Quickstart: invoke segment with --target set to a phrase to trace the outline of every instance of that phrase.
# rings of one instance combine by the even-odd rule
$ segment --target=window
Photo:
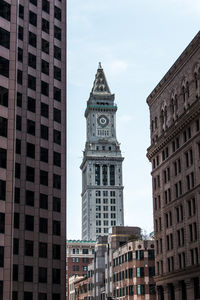
[[[144,277],[144,267],[140,267],[136,268],[136,276],[139,277]]]
[[[10,4],[2,0],[0,2],[0,17],[1,17],[9,21],[10,21],[11,8]]]
[[[19,18],[24,19],[24,8],[20,3],[19,6],[19,11],[18,9]]]
[[[45,104],[46,103],[41,102],[41,115],[46,118],[50,117],[49,116],[49,105]]]
[[[55,66],[54,67],[54,78],[59,81],[61,81],[61,69]]]
[[[143,285],[139,284],[138,286],[137,284],[137,295],[144,295],[145,293],[145,285]]]
[[[155,276],[155,267],[153,266],[154,267],[149,267],[149,277],[151,277]]]
[[[54,150],[53,155],[53,164],[59,167],[61,167],[61,153],[55,152]]]
[[[33,68],[36,69],[36,56],[30,53],[28,53],[28,65]]]
[[[45,0],[42,0],[42,10],[46,12],[47,13],[49,13],[49,8],[50,6],[49,1]]]
[[[47,294],[43,293],[39,293],[38,296],[38,300],[47,300]]]
[[[35,156],[35,145],[31,143],[27,143],[27,157],[33,158],[34,160]]]
[[[32,134],[30,135],[35,135],[35,122],[31,120],[27,120],[27,133]]]
[[[0,168],[6,168],[7,162],[7,150],[2,148],[0,148]]]
[[[82,253],[85,254],[89,254],[89,250],[85,248],[83,248]]]
[[[55,284],[60,284],[60,269],[52,269],[52,283]]]
[[[39,267],[38,274],[38,279],[40,283],[46,283],[47,281],[47,268],[41,267]]]
[[[18,61],[23,62],[23,49],[22,49],[18,47]]]
[[[60,21],[61,21],[61,9],[55,6],[54,7],[54,17]]]
[[[196,214],[196,205],[195,198],[193,198],[187,201],[188,205],[188,216],[190,217]]]
[[[5,231],[5,214],[0,212],[0,233],[3,233],[4,235]]]
[[[13,281],[18,281],[18,265],[14,264],[13,265]]]
[[[25,240],[24,243],[25,243],[24,248],[24,252],[25,256],[33,256],[33,253],[34,245],[33,241],[29,240]]]
[[[57,60],[61,60],[61,48],[58,47],[54,45],[54,58],[59,59]]]
[[[58,87],[54,87],[54,99],[60,102],[61,102],[61,89],[57,88]]]
[[[53,187],[57,189],[61,189],[61,176],[56,174],[53,174]]]
[[[155,258],[154,250],[152,249],[153,250],[148,250],[148,256],[149,260],[154,260]]]
[[[17,83],[22,85],[23,78],[23,74],[21,70],[17,70]]]
[[[49,42],[44,39],[42,39],[42,51],[48,54],[49,54]]]
[[[61,110],[54,108],[54,121],[55,121],[59,123],[61,123]]]
[[[48,127],[44,125],[41,125],[41,138],[46,139],[44,140],[48,140]]]
[[[47,19],[42,18],[42,31],[47,32],[45,33],[49,34],[49,21],[45,20]]]
[[[13,240],[13,253],[14,255],[18,255],[19,253],[19,239],[15,238]]]
[[[22,94],[18,92],[17,93],[17,105],[18,107],[22,107]]]
[[[36,77],[32,76],[33,75],[28,75],[28,88],[29,88],[35,91],[36,89]]]
[[[6,59],[0,56],[0,75],[2,75],[8,78],[9,78],[9,60]]]
[[[96,164],[95,167],[95,183],[96,185],[100,185],[100,165]]]
[[[60,300],[61,298],[60,299],[60,294],[56,293],[53,293],[52,296],[52,300]]]
[[[29,215],[25,215],[25,230],[32,231],[34,231],[34,216]]]
[[[144,258],[144,250],[136,250],[136,260],[143,260]]]
[[[34,182],[35,176],[35,169],[29,166],[27,166],[26,169],[26,180],[32,182]]]
[[[61,256],[60,255],[60,245],[54,244],[53,244],[52,248],[53,246],[52,258],[54,259],[58,259],[59,260]]]
[[[47,248],[47,243],[39,242],[39,257],[46,258],[47,258],[47,252],[48,246]]]
[[[44,209],[48,209],[48,195],[40,193],[40,208]]]
[[[21,172],[21,165],[19,163],[15,163],[15,176],[16,178],[20,178]]]
[[[0,180],[0,200],[4,200],[5,202],[6,198],[6,181],[2,180]]]
[[[61,132],[59,131],[54,129],[53,134],[54,139],[54,143],[61,145]]]
[[[30,11],[29,12],[29,23],[33,25],[33,26],[37,26],[37,16],[34,12]]]
[[[7,119],[6,119],[2,117],[0,117],[0,136],[7,137]]]
[[[44,74],[49,75],[49,63],[46,61],[42,59],[41,62],[41,70]]]
[[[24,30],[23,32],[23,27],[19,25],[18,28],[18,39],[23,41],[23,36]]]
[[[4,266],[4,247],[2,246],[0,246],[0,268],[3,268]]]
[[[54,25],[54,38],[55,38],[61,41],[61,29],[58,27]]]
[[[6,30],[2,28],[0,28],[0,45],[8,49],[10,49],[10,32],[9,32]],[[55,51],[54,54],[55,56]]]
[[[28,110],[34,113],[35,113],[36,107],[36,102],[34,98],[28,97],[27,108]]]
[[[24,266],[24,281],[27,282],[33,282],[33,267],[31,266]]]
[[[60,212],[61,210],[61,199],[57,197],[53,197],[53,211]]]
[[[31,3],[36,6],[37,6],[37,0],[30,0],[30,4]]]
[[[24,292],[24,299],[22,300],[33,300],[33,293],[31,292]]]
[[[14,198],[15,203],[20,203],[20,188],[16,187],[15,188],[15,200]]]
[[[48,149],[46,148],[40,147],[40,160],[44,162],[48,163]]]
[[[40,184],[43,185],[48,186],[48,172],[43,170],[40,170]]]
[[[48,233],[48,219],[44,218],[40,218],[39,221],[39,232],[44,233]]]
[[[22,124],[21,116],[17,115],[16,118],[16,129],[20,131],[21,131],[21,122]]]
[[[46,96],[49,96],[49,84],[43,81],[41,81],[41,93]]]
[[[1,86],[0,87],[0,105],[7,107],[8,107],[8,89]]]
[[[28,190],[26,190],[26,205],[33,206],[34,206],[34,191]]]
[[[60,225],[60,221],[53,220],[53,235],[61,236],[60,235],[61,230]]]
[[[36,34],[32,33],[34,32],[29,32],[29,44],[34,47],[36,48],[37,46],[37,38]]]

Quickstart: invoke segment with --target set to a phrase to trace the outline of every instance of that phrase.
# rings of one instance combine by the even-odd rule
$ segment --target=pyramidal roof
[[[102,67],[100,62],[99,64],[95,78],[93,85],[93,87],[91,92],[92,94],[103,95],[107,94],[105,95],[111,94],[106,78]]]

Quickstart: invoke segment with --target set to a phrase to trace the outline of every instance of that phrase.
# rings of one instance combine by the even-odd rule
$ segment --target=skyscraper
[[[120,147],[116,137],[116,115],[117,107],[114,101],[114,94],[111,94],[104,72],[100,63],[90,95],[85,113],[87,132],[87,138],[81,167],[82,173],[82,240],[95,240],[100,235],[107,235],[110,227],[124,225],[123,206],[122,164],[123,158],[121,154]]]
[[[154,217],[154,224],[156,255],[156,276],[155,278],[159,300],[172,299],[192,300],[200,298],[200,225],[199,221],[200,209],[200,187],[199,183],[200,173],[200,73],[200,33],[198,33],[146,100],[150,108],[151,131],[151,143],[147,155],[152,164],[153,199]]]
[[[65,21],[65,1],[55,0],[40,0],[19,1],[13,0],[0,0],[0,299],[12,300],[23,299],[53,300],[64,299],[65,295],[65,254],[66,234],[65,163],[66,138],[65,87],[66,76],[65,65],[65,42],[66,38]]]

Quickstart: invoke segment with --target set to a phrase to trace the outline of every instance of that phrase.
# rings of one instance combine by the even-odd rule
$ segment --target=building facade
[[[80,167],[82,171],[82,240],[95,240],[100,235],[108,235],[109,227],[118,225],[122,226],[124,224],[123,201],[122,166],[123,157],[122,157],[119,144],[116,137],[116,115],[117,107],[114,101],[114,94],[111,94],[104,72],[100,64],[99,65],[92,90],[88,101],[85,113],[87,130],[87,140],[85,146],[84,154],[82,163]]]
[[[66,218],[66,153],[66,90],[65,92],[66,78],[65,62],[66,58],[65,1],[54,0],[48,1],[0,0],[0,7],[0,299],[13,300],[21,299],[28,300],[36,299],[41,300],[59,300],[65,298]]]
[[[70,240],[67,241],[66,252],[66,279],[67,297],[69,297],[70,290],[69,289],[69,281],[72,276],[79,277],[83,277],[87,276],[88,272],[88,266],[92,261],[94,257],[95,247],[96,242],[94,241],[71,240]],[[73,281],[72,278],[71,281]]]
[[[199,220],[200,214],[200,164],[200,61],[200,33],[198,33],[160,82],[147,99],[150,111],[151,129],[151,143],[147,155],[152,164],[153,203],[154,215],[154,226],[156,257],[156,276],[155,278],[159,300],[172,299],[192,300],[200,298],[200,224]]]
[[[153,240],[148,240],[144,241],[140,240],[138,241],[132,241],[128,242],[124,245],[116,249],[113,253],[113,285],[112,298],[117,299],[121,299],[121,298],[129,300],[137,299],[138,300],[156,300],[156,292],[155,285],[153,277],[155,275],[154,244]]]

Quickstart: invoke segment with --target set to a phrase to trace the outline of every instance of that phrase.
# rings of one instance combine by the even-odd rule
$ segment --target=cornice
[[[146,102],[147,102],[149,106],[150,106],[159,95],[166,87],[169,83],[176,75],[183,66],[197,50],[199,47],[200,49],[200,30],[190,43],[168,71],[154,89],[147,98]]]
[[[122,162],[124,159],[124,157],[114,157],[102,156],[104,157],[100,156],[89,156],[85,155],[81,164],[80,169],[82,169],[86,161],[115,161]]]
[[[157,141],[147,149],[147,156],[149,160],[168,144],[175,137],[193,120],[200,114],[200,100],[197,100],[179,119],[178,121],[177,121],[169,127]]]

